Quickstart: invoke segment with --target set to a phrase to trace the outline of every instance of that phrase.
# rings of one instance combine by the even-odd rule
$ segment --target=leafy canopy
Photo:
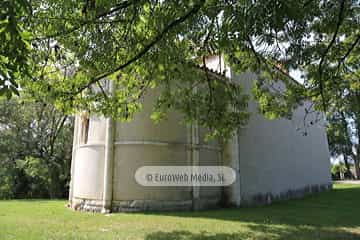
[[[226,138],[241,124],[245,124],[248,116],[246,111],[247,97],[243,92],[240,85],[210,77],[207,69],[199,70],[198,65],[204,64],[206,57],[210,55],[222,55],[235,71],[240,73],[249,70],[259,74],[253,94],[259,101],[262,112],[271,118],[290,117],[293,109],[307,99],[312,99],[314,109],[327,110],[339,100],[336,93],[344,93],[342,83],[346,77],[349,86],[357,89],[359,85],[359,56],[353,53],[359,49],[359,1],[343,0],[336,1],[304,0],[293,1],[281,0],[182,0],[178,1],[136,0],[76,0],[72,1],[32,0],[29,13],[18,8],[15,15],[16,23],[32,36],[30,49],[25,51],[26,64],[20,64],[31,73],[31,77],[12,77],[12,82],[20,83],[22,88],[39,98],[53,103],[62,110],[69,112],[85,109],[124,120],[128,119],[141,108],[141,100],[150,88],[162,89],[154,110],[153,119],[161,119],[170,108],[182,112],[187,123],[197,121],[201,126],[211,129],[212,135]],[[304,85],[297,84],[289,74],[293,70],[301,70]],[[104,78],[110,79],[117,88],[113,94],[108,93]],[[285,87],[281,90],[274,88],[275,81],[282,81]],[[26,4],[24,0],[17,2],[25,9]]]

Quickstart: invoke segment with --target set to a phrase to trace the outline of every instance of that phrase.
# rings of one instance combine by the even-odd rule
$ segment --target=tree
[[[344,112],[338,112],[336,113],[332,113],[328,118],[327,136],[328,138],[330,152],[332,156],[336,157],[343,156],[344,164],[346,169],[345,173],[347,177],[353,177],[350,169],[349,158],[354,159],[353,148],[353,143],[351,138],[352,134],[348,133],[350,132],[348,120],[346,118]]]
[[[0,2],[0,39],[1,43],[0,48],[0,96],[5,95],[10,98],[13,93],[18,94],[18,81],[22,78],[29,74],[27,61],[29,56],[30,47],[29,42],[30,32],[27,32],[23,27],[25,19],[24,14],[29,14],[31,6],[26,0],[4,0]]]
[[[54,198],[65,197],[67,193],[66,187],[69,180],[69,176],[72,146],[72,131],[73,121],[66,115],[58,111],[51,105],[39,102],[29,101],[23,98],[14,98],[8,101],[2,99],[0,102],[0,110],[2,113],[0,116],[0,162],[1,166],[0,175],[0,198],[15,197],[49,197]]]
[[[347,169],[347,167],[343,164],[345,163],[338,163],[340,164],[335,164],[331,166],[331,172],[334,179],[335,180],[343,180],[344,178],[344,174],[346,173]]]
[[[69,1],[60,3],[54,0],[33,0],[31,4],[31,10],[24,18],[24,30],[31,32],[32,46],[28,60],[32,75],[19,81],[22,87],[35,95],[53,103],[59,108],[68,112],[84,109],[121,119],[127,119],[141,107],[139,101],[149,88],[156,87],[162,90],[155,107],[154,118],[159,118],[171,108],[183,113],[187,122],[197,121],[199,125],[212,129],[212,135],[226,138],[241,124],[245,124],[248,116],[246,109],[247,96],[241,91],[241,86],[210,78],[206,68],[200,71],[198,65],[204,65],[207,55],[223,55],[238,73],[250,70],[258,74],[255,95],[260,103],[262,112],[270,118],[291,117],[291,111],[305,100],[312,100],[314,109],[328,111],[328,107],[338,100],[337,94],[345,90],[338,84],[346,74],[353,76],[350,85],[357,82],[359,72],[357,55],[353,53],[358,51],[360,38],[359,27],[359,9],[357,1],[345,0],[334,1],[306,0],[293,1],[279,0],[268,1],[236,0],[194,0],[190,1],[124,0],[120,1],[86,0]],[[118,90],[112,95],[107,94],[103,81],[106,77],[115,82]],[[288,72],[295,69],[303,72],[304,85],[294,84],[294,80]],[[274,91],[273,83],[280,80],[287,86],[285,91]]]

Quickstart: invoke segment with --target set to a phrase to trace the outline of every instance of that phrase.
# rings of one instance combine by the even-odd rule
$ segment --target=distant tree
[[[348,125],[349,125],[348,120],[347,121],[344,112],[340,112],[334,113],[328,117],[327,136],[328,137],[329,149],[332,156],[336,158],[342,156],[346,169],[346,175],[350,178],[352,174],[350,170],[350,165],[349,160],[354,158],[353,149],[354,145],[351,138],[352,134],[350,134],[351,130]]]
[[[51,105],[44,103],[29,101],[23,98],[13,98],[9,101],[2,99],[0,103],[0,146],[0,198],[13,197],[48,197],[55,198],[67,196],[67,184],[69,180],[69,176],[72,146],[72,135],[73,123],[72,119],[57,110]]]
[[[351,158],[354,162],[356,178],[360,179],[360,146],[359,142],[360,138],[360,48],[355,46],[353,51],[348,53],[348,58],[347,63],[335,70],[336,76],[327,86],[328,94],[333,94],[332,99],[327,102],[327,113],[329,124],[328,132],[329,136],[330,148],[339,154],[343,154],[345,159]],[[329,66],[335,67],[335,63],[339,60],[333,58]]]
[[[333,164],[331,167],[331,171],[332,175],[335,180],[342,179],[343,179],[345,172],[346,174],[347,168],[344,163],[339,163],[337,164]]]

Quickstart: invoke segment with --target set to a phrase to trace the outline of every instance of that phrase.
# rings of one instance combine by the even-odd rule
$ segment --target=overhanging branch
[[[330,50],[333,44],[334,44],[339,31],[339,29],[341,25],[343,20],[343,16],[344,10],[345,0],[342,0],[340,6],[339,14],[337,23],[335,31],[331,40],[329,44],[326,49],[322,55],[319,65],[318,69],[319,77],[319,83],[320,93],[322,100],[323,110],[325,113],[327,109],[325,96],[324,93],[324,86],[322,78],[323,70],[322,68],[325,60],[326,56]]]
[[[116,5],[108,11],[101,13],[95,16],[93,19],[89,20],[84,20],[79,23],[80,24],[76,26],[64,31],[59,32],[52,34],[50,34],[40,38],[35,38],[32,40],[42,40],[46,39],[53,38],[66,35],[72,33],[85,26],[93,23],[97,23],[97,19],[107,16],[118,11],[126,8],[135,3],[135,0],[127,0]]]
[[[99,75],[95,77],[82,87],[78,88],[76,92],[69,94],[78,94],[89,87],[93,84],[110,75],[130,65],[135,62],[148,52],[151,48],[155,45],[169,32],[175,27],[180,24],[187,20],[190,17],[198,12],[203,4],[204,4],[205,0],[201,0],[200,3],[196,4],[193,8],[184,15],[174,20],[170,23],[152,40],[146,45],[143,48],[143,49],[130,59],[126,62],[120,65],[114,69],[105,73]]]
[[[350,47],[345,54],[339,61],[338,64],[338,68],[339,68],[341,64],[345,62],[346,59],[350,54],[356,46],[360,41],[360,34],[358,34],[357,37]]]

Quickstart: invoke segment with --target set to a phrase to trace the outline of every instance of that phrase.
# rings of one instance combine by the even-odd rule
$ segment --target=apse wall
[[[209,151],[216,152],[220,149],[216,146],[197,143],[192,142],[192,131],[191,126],[186,126],[182,121],[182,116],[178,113],[174,112],[170,112],[165,120],[155,123],[150,117],[157,95],[156,90],[150,90],[144,98],[142,111],[136,113],[133,120],[127,123],[117,122],[116,129],[114,168],[113,195],[113,208],[119,211],[134,210],[169,210],[192,209],[194,206],[194,195],[192,187],[148,187],[140,186],[135,180],[134,176],[137,169],[144,166],[178,166],[201,165],[219,165],[219,154],[209,154]],[[200,191],[200,195],[197,200],[202,201],[199,207],[205,207],[206,204],[217,204],[220,198],[221,192],[221,188],[210,190]],[[199,162],[195,162],[193,155],[195,147],[199,149]]]
[[[216,141],[208,143],[203,141],[206,131],[194,125],[187,125],[182,122],[182,116],[176,112],[170,112],[165,120],[155,123],[150,117],[158,92],[153,89],[148,91],[142,100],[142,110],[136,113],[131,122],[114,122],[111,129],[113,137],[112,142],[113,155],[111,162],[111,176],[111,202],[110,206],[112,211],[175,210],[185,210],[211,208],[217,206],[221,198],[221,187],[151,187],[139,185],[135,179],[135,173],[138,168],[145,166],[164,166],[221,165],[221,150]],[[106,170],[104,166],[105,162],[106,139],[107,123],[106,119],[90,116],[86,143],[81,141],[84,127],[81,117],[77,115],[73,156],[72,191],[71,203],[73,208],[81,210],[100,211],[104,204],[106,179],[105,174]]]
[[[84,119],[79,114],[75,119],[74,140],[72,166],[72,174],[70,194],[70,200],[74,208],[78,207],[91,209],[95,207],[100,208],[102,203],[104,180],[104,171],[105,129],[105,119],[94,116],[89,116],[88,127],[88,134],[85,142],[84,130]]]

